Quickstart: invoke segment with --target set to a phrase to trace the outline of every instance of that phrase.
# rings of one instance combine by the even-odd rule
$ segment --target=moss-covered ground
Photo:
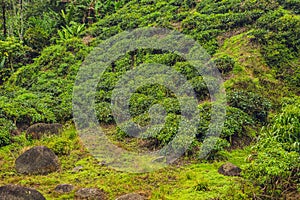
[[[226,161],[217,161],[213,162],[201,161],[195,158],[187,157],[183,157],[173,164],[160,170],[147,173],[130,173],[120,172],[103,165],[87,152],[77,135],[75,127],[71,125],[65,129],[61,136],[57,136],[45,137],[41,140],[36,140],[30,141],[26,140],[24,135],[17,137],[14,143],[0,149],[0,185],[11,184],[17,184],[37,189],[48,199],[73,199],[75,191],[80,188],[89,187],[96,187],[104,190],[108,194],[110,199],[114,199],[123,194],[134,192],[139,193],[151,199],[244,199],[243,190],[251,189],[244,183],[241,177],[230,177],[224,176],[218,173],[218,168]],[[22,175],[17,173],[14,166],[15,159],[23,152],[31,147],[40,145],[44,145],[49,147],[58,154],[61,167],[60,171],[47,175]],[[226,153],[229,161],[243,168],[250,150],[248,147],[242,150],[234,150]],[[72,184],[76,188],[73,192],[66,194],[60,194],[54,191],[56,185],[64,183]],[[58,144],[60,140],[67,141],[61,148]],[[79,170],[73,170],[77,166],[81,166]]]

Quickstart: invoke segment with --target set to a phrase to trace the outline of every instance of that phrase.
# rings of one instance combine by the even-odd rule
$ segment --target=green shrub
[[[197,191],[205,191],[203,192],[208,191],[209,191],[209,186],[208,181],[204,180],[203,180],[199,182],[194,186],[194,190]]]
[[[37,79],[40,78],[45,78],[44,76],[40,77],[38,73],[45,74],[51,70],[55,70],[59,69],[59,67],[66,59],[73,60],[68,64],[74,63],[74,56],[67,52],[65,47],[60,45],[54,45],[56,46],[51,46],[46,48],[42,51],[41,56],[38,57],[33,64],[20,68],[16,74],[12,76],[15,79],[10,82],[17,84],[17,85],[22,87],[27,86],[27,88],[31,87],[33,83],[36,83]],[[51,71],[52,75],[54,71]],[[51,78],[54,76],[50,77]]]
[[[271,107],[271,103],[266,99],[257,94],[250,92],[241,91],[237,92],[231,92],[228,96],[228,102],[230,106],[235,107],[240,109],[251,116],[255,120],[263,123],[267,122],[268,112],[269,111]]]
[[[249,129],[254,127],[255,123],[254,122],[249,115],[239,109],[231,107],[227,107],[226,114],[226,119],[224,125],[224,130],[223,128],[221,137],[226,139],[231,142],[232,137],[235,136],[241,138],[244,136],[248,137],[252,137],[251,136],[249,132]]]
[[[268,131],[270,136],[275,137],[276,141],[280,142],[283,148],[288,151],[295,151],[299,153],[300,153],[300,100],[299,98],[292,101],[292,104],[287,104],[283,106],[282,110],[279,114],[275,115],[266,131]]]
[[[24,35],[24,40],[26,45],[30,47],[36,51],[41,51],[45,46],[49,45],[49,37],[48,33],[43,30],[42,28],[38,27],[33,27],[35,28],[31,28],[27,29]]]
[[[40,56],[36,58],[34,63],[21,67],[12,75],[7,84],[7,88],[15,91],[10,96],[15,100],[5,105],[3,105],[9,118],[15,120],[20,121],[21,118],[28,123],[36,122],[65,121],[70,119],[72,115],[72,98],[73,84],[82,61],[90,49],[84,45],[80,39],[76,38],[71,38],[73,39],[66,40],[59,45],[53,45],[43,49]],[[3,95],[8,97],[9,93]],[[11,105],[11,109],[7,107]]]
[[[111,104],[110,104],[106,102],[102,102],[97,104],[96,104],[95,108],[96,114],[97,117],[101,124],[102,123],[108,124],[114,122],[114,119],[112,115]]]
[[[182,74],[189,80],[200,75],[196,68],[195,68],[188,62],[176,62],[175,66],[174,64],[174,69]]]
[[[241,1],[239,0],[234,0],[218,1],[214,1],[204,0],[197,4],[197,11],[198,11],[205,14],[218,13],[227,13],[232,9],[236,11],[237,7],[236,5]]]
[[[149,96],[148,98],[152,98],[158,101],[162,101],[165,98],[171,97],[175,97],[174,92],[170,90],[170,89],[163,85],[159,84],[148,84],[150,85],[146,85],[137,89],[136,92],[137,93],[143,94]],[[163,78],[165,78],[164,76]]]
[[[163,145],[164,145],[171,141],[176,134],[178,133],[179,123],[181,119],[180,115],[172,114],[173,113],[169,114],[168,114],[165,119],[165,124],[163,128],[154,138],[157,138],[160,144]],[[179,144],[176,145],[179,146]]]
[[[207,138],[206,138],[204,142],[201,147],[201,151],[200,158],[203,159],[211,161],[214,160],[225,160],[227,159],[226,155],[223,154],[224,149],[230,147],[230,143],[226,140],[217,137],[211,136]]]
[[[297,0],[280,0],[281,4],[282,2],[283,4],[286,9],[293,10],[295,14],[300,14],[300,9],[299,11],[300,6],[300,2]]]
[[[252,162],[248,164],[243,174],[244,177],[251,181],[256,185],[262,187],[262,197],[267,195],[271,199],[275,199],[282,198],[285,194],[282,192],[289,190],[293,190],[298,182],[299,185],[299,180],[298,178],[300,174],[299,172],[300,166],[299,154],[293,151],[291,152],[286,151],[282,146],[274,137],[270,135],[271,136],[262,136],[259,142],[254,149],[255,153],[251,155]],[[255,194],[255,196],[260,196],[260,194]]]
[[[11,74],[23,65],[30,62],[31,60],[29,57],[29,52],[30,54],[31,50],[28,46],[23,45],[22,42],[18,41],[17,39],[12,37],[13,38],[8,38],[4,41],[0,40],[0,56],[1,62],[4,61],[1,65],[0,70],[0,84],[7,80]]]
[[[157,139],[160,145],[164,145],[171,141],[173,137],[177,134],[180,117],[181,116],[177,115],[170,113],[165,118],[165,119],[160,120],[161,123],[159,123],[149,128],[141,135],[142,137],[151,138]],[[150,120],[149,115],[145,114],[135,118],[134,119],[133,122],[127,121],[129,122],[125,122],[117,127],[117,137],[118,139],[122,139],[130,135],[137,135],[137,133],[140,133],[141,127],[134,125],[134,122],[140,125],[148,125]]]
[[[167,113],[181,114],[180,113],[181,108],[179,102],[176,98],[175,98],[164,98],[161,103]]]
[[[201,101],[205,100],[209,98],[209,91],[207,85],[207,84],[204,80],[202,76],[198,76],[193,78],[188,82],[190,82],[193,88],[198,99]]]
[[[253,137],[250,131],[254,128],[255,124],[253,120],[248,114],[237,108],[236,108],[228,106],[226,108],[226,115],[223,128],[220,135],[221,138],[226,140],[231,143],[232,142],[232,138],[235,137],[242,139],[244,137]],[[205,138],[209,125],[211,121],[211,104],[209,103],[199,104],[200,118],[200,122],[198,128],[198,132],[197,137],[201,142]]]
[[[12,121],[2,118],[0,118],[0,147],[2,147],[10,144],[11,143],[11,139],[12,139],[10,131],[14,130],[16,128],[14,124],[13,125]],[[0,114],[1,116],[1,112]]]
[[[149,112],[145,113],[144,113],[133,118],[133,121],[137,124],[139,125],[137,126],[144,127],[150,124],[151,120],[151,118]]]
[[[72,22],[71,20],[70,25],[65,25],[65,27],[62,27],[62,30],[58,30],[59,40],[57,41],[58,43],[63,42],[70,39],[78,37],[84,30],[84,28],[85,24],[80,24],[73,21]]]
[[[299,87],[299,82],[295,82],[295,77],[299,77],[299,73],[297,73],[297,61],[299,57],[299,50],[300,40],[298,36],[300,33],[300,17],[286,10],[280,8],[275,10],[268,12],[261,16],[257,21],[257,27],[253,34],[255,38],[262,46],[261,50],[267,64],[274,69],[278,78],[288,83],[292,87],[296,85],[296,88]]]
[[[180,62],[184,61],[184,59],[178,55],[177,55],[173,53],[169,53],[165,52],[164,54],[146,54],[144,60],[145,58],[145,63],[159,63],[164,65],[173,66],[178,62]]]
[[[1,111],[3,116],[14,121],[14,123],[23,123],[28,124],[36,122],[54,122],[56,119],[54,114],[51,109],[46,105],[51,105],[53,102],[48,94],[31,92],[23,89],[17,89],[16,91],[8,92],[10,90],[7,90],[6,94],[0,98],[0,105]]]
[[[260,10],[265,12],[268,11],[276,10],[279,6],[279,4],[277,0],[245,0],[241,6],[241,9],[244,10]]]
[[[293,99],[286,99],[283,107],[281,113],[276,114],[273,118],[269,126],[263,128],[258,143],[254,146],[252,155],[248,158],[253,161],[247,166],[244,176],[262,188],[263,195],[267,195],[275,199],[284,197],[286,191],[291,191],[296,190],[298,184],[300,184],[299,178],[300,174],[300,143],[299,139],[300,121],[300,112],[299,108],[300,104],[299,98]]]
[[[97,86],[97,90],[102,90],[106,92],[108,92],[114,89],[115,86],[121,74],[120,73],[110,72],[105,71],[101,77],[99,81],[99,84]]]
[[[53,112],[56,117],[56,121],[60,122],[64,122],[72,119],[72,92],[71,94],[72,89],[73,89],[71,84],[67,84],[64,89],[67,91],[63,91],[58,97],[54,97],[55,101],[53,104],[50,104],[51,107]]]
[[[136,93],[135,93],[131,96],[129,104],[130,114],[134,117],[144,113],[145,112],[147,112],[151,105],[153,105],[157,102],[155,98],[154,98],[149,95],[142,94]]]
[[[235,61],[231,57],[227,55],[223,55],[222,57],[217,58],[213,60],[214,64],[215,64],[222,74],[226,74],[232,70],[235,64]]]
[[[67,138],[63,138],[57,137],[54,141],[49,144],[49,147],[55,154],[60,156],[65,155],[69,155],[72,150],[73,150],[73,146],[72,141],[68,140]]]

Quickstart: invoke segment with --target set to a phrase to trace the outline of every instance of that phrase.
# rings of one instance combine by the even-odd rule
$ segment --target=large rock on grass
[[[81,188],[83,189],[79,189],[75,194],[75,200],[107,200],[107,196],[105,192],[102,190],[95,188]]]
[[[231,163],[226,163],[222,165],[218,170],[219,173],[224,175],[227,176],[240,176],[240,172],[243,171],[238,167]]]
[[[57,135],[61,133],[63,129],[63,127],[61,124],[57,123],[50,124],[42,123],[37,123],[29,127],[26,131],[26,137],[29,138],[36,139],[40,139],[42,136],[47,135]]]
[[[0,199],[3,200],[46,200],[44,196],[39,192],[36,190],[20,186],[16,185],[8,185],[0,187]]]
[[[15,164],[17,172],[23,174],[45,175],[58,170],[59,168],[58,158],[53,151],[52,151],[48,148],[44,146],[37,146],[28,150],[21,155],[17,158]]]

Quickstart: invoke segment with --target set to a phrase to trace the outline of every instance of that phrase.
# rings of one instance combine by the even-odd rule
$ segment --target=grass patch
[[[237,194],[242,193],[239,186],[239,182],[243,179],[239,177],[228,177],[218,174],[217,170],[223,162],[205,163],[195,159],[183,158],[181,164],[174,164],[160,170],[148,173],[142,173],[138,174],[119,172],[102,165],[85,150],[76,134],[75,128],[72,125],[63,132],[61,136],[56,136],[44,138],[40,141],[27,141],[24,139],[23,143],[18,144],[14,143],[0,149],[0,160],[1,164],[0,169],[0,185],[11,184],[17,184],[37,189],[48,199],[73,199],[74,194],[77,189],[85,187],[93,187],[100,188],[107,192],[110,199],[114,199],[122,194],[134,192],[140,193],[149,197],[149,199],[200,199],[223,198],[230,199],[230,194],[234,195],[232,199],[236,198]],[[18,155],[19,155],[27,149],[33,146],[44,145],[48,146],[56,141],[59,138],[68,139],[72,146],[69,155],[59,155],[61,167],[60,171],[45,176],[31,175],[21,175],[16,172],[14,166],[14,162]],[[243,150],[235,150],[228,153],[229,160],[235,164],[242,167],[249,152],[249,149]],[[68,194],[59,194],[54,191],[55,185],[66,183],[74,185],[75,190]],[[76,171],[72,170],[77,166],[81,166],[81,170]]]

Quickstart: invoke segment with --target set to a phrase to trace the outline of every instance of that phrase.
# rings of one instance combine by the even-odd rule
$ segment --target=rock
[[[117,198],[116,200],[145,200],[146,198],[140,195],[135,193],[133,193],[129,194],[123,195]]]
[[[61,133],[62,131],[62,125],[58,123],[49,124],[43,123],[38,123],[29,127],[26,131],[26,137],[29,138],[35,139],[39,139],[44,135],[57,135]]]
[[[231,163],[225,163],[227,164],[223,164],[218,170],[219,173],[224,175],[227,176],[240,176],[240,172],[243,171],[238,167]]]
[[[74,167],[72,171],[74,172],[78,172],[83,170],[83,166],[77,166],[75,167]]]
[[[16,185],[8,185],[0,187],[0,199],[3,200],[46,200],[44,196],[39,192],[36,190],[20,186]]]
[[[70,184],[59,184],[61,185],[57,185],[55,189],[56,192],[61,193],[66,193],[71,192],[74,188],[74,186]]]
[[[17,129],[12,130],[10,131],[10,135],[14,137],[14,136],[18,136],[22,133]]]
[[[104,160],[100,162],[99,161],[98,165],[103,166],[107,166],[107,164],[105,160]]]
[[[28,126],[26,123],[17,123],[16,127],[14,128],[16,129],[11,130],[10,133],[12,136],[17,136],[21,134],[22,132],[27,130]]]
[[[21,155],[17,158],[15,164],[17,172],[23,174],[45,175],[49,173],[57,171],[59,169],[58,158],[50,149],[44,146],[37,146],[28,150]]]
[[[96,188],[81,188],[83,189],[79,189],[75,194],[75,200],[105,200],[107,199],[106,195],[104,191]]]

